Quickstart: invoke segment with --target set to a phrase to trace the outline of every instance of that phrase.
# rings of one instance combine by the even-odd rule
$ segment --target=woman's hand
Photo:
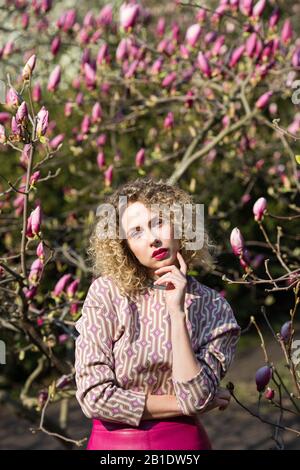
[[[209,405],[200,412],[196,413],[198,414],[202,414],[208,411],[211,411],[212,409],[219,408],[219,410],[224,410],[229,406],[231,398],[231,395],[229,391],[225,388],[219,387],[221,388],[218,388],[217,392],[213,401],[209,403]]]
[[[177,258],[179,262],[180,270],[177,266],[173,265],[166,266],[159,268],[155,270],[155,274],[166,273],[154,282],[154,284],[160,284],[167,285],[165,292],[165,297],[168,310],[171,315],[180,314],[184,313],[185,299],[187,280],[186,276],[187,270],[187,266],[180,252],[177,252]]]

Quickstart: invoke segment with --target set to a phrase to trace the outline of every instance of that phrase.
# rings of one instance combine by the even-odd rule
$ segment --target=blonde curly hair
[[[193,197],[176,185],[170,185],[164,179],[156,180],[148,176],[130,181],[121,186],[111,194],[105,197],[104,205],[109,204],[114,210],[113,218],[109,219],[106,212],[105,221],[102,214],[99,215],[97,210],[96,219],[89,242],[89,246],[87,252],[90,258],[94,277],[107,276],[118,286],[121,294],[133,299],[137,296],[146,292],[150,282],[148,268],[141,264],[129,248],[126,238],[113,237],[107,236],[109,227],[113,222],[117,234],[124,229],[119,227],[120,221],[120,197],[126,196],[127,205],[134,202],[142,202],[147,208],[158,203],[159,210],[163,207],[169,207],[173,206],[182,207],[188,203],[194,210],[195,206]],[[186,238],[184,230],[180,242],[180,251],[187,265],[188,272],[194,266],[199,265],[209,272],[214,266],[214,259],[209,249],[214,247],[206,231],[203,226],[204,239],[202,248],[197,250],[186,249],[186,244],[192,242],[192,239]],[[177,217],[171,211],[170,218],[173,224]],[[195,227],[193,221],[191,226],[194,233]]]

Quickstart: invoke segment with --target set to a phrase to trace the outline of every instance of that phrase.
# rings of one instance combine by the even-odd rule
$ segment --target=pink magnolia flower
[[[36,208],[32,211],[31,216],[31,228],[32,232],[34,235],[38,235],[40,231],[41,222],[42,218],[41,209],[40,205],[38,204]]]
[[[260,18],[262,15],[266,5],[266,0],[259,0],[255,5],[253,9],[252,16],[256,18]]]
[[[146,149],[142,148],[137,152],[135,159],[135,163],[136,167],[142,167],[145,161],[145,150]]]
[[[0,112],[0,123],[4,123],[9,121],[10,119],[10,115],[11,117],[10,113],[6,112]]]
[[[11,129],[12,133],[16,136],[21,136],[22,132],[22,130],[21,126],[17,121],[15,116],[12,117],[11,125]]]
[[[23,80],[29,80],[35,67],[36,61],[36,55],[32,55],[26,63],[24,67],[22,72],[22,76]]]
[[[56,297],[58,297],[62,294],[71,278],[72,277],[71,274],[66,274],[62,276],[56,284],[53,291],[53,295]]]
[[[257,34],[254,32],[247,38],[246,43],[246,53],[251,57],[254,55],[256,48]]]
[[[101,9],[99,14],[97,18],[97,23],[99,26],[102,25],[104,26],[109,25],[112,23],[113,15],[113,8],[111,4],[107,4]]]
[[[169,129],[173,128],[174,124],[174,116],[173,112],[168,112],[168,113],[164,121],[164,123],[163,125],[165,129]]]
[[[65,136],[64,132],[63,134],[59,134],[52,139],[50,140],[49,145],[52,149],[56,150],[59,145],[64,141]]]
[[[234,67],[238,62],[242,56],[245,50],[245,46],[243,45],[242,45],[238,47],[233,51],[229,61],[229,67]]]
[[[43,105],[42,107],[38,114],[37,115],[37,124],[36,129],[38,137],[44,136],[48,128],[49,118],[49,113],[45,107]]]
[[[159,58],[155,60],[155,61],[152,65],[152,66],[150,70],[150,74],[152,75],[156,75],[161,71],[163,63],[163,59],[161,58]]]
[[[105,181],[105,187],[110,187],[112,183],[113,177],[113,165],[111,164],[104,173]]]
[[[268,103],[273,93],[273,91],[269,91],[260,96],[260,98],[256,101],[255,106],[259,109],[263,109]]]
[[[252,12],[253,4],[253,0],[240,0],[240,11],[245,15],[250,17]]]
[[[162,87],[167,88],[165,87],[170,87],[172,84],[176,79],[177,75],[175,71],[172,72],[171,72],[163,79],[162,83]]]
[[[54,37],[51,43],[51,45],[50,49],[53,56],[56,56],[59,51],[61,45],[61,41],[60,36],[59,37],[58,35]]]
[[[6,141],[6,137],[5,130],[4,126],[0,124],[0,144],[4,144]]]
[[[29,14],[25,12],[25,13],[22,14],[21,19],[21,25],[24,30],[26,30],[28,28],[29,22]]]
[[[39,180],[40,176],[40,171],[38,170],[32,174],[30,178],[30,181],[29,182],[31,186],[35,186],[33,185]]]
[[[19,95],[15,89],[11,87],[8,91],[6,97],[6,104],[11,107],[17,107],[21,104],[22,100],[21,96]]]
[[[100,146],[104,146],[106,142],[107,138],[106,134],[103,133],[99,135],[96,141],[97,145]]]
[[[101,152],[98,152],[97,157],[97,164],[100,170],[104,167],[105,167],[105,156],[103,151],[99,151]]]
[[[165,28],[166,24],[165,19],[164,17],[160,17],[157,22],[156,28],[156,32],[159,36],[163,36],[165,32]]]
[[[94,89],[96,85],[96,72],[90,64],[86,62],[84,65],[85,80],[86,84],[89,89]]]
[[[93,123],[100,122],[102,118],[103,114],[102,108],[100,103],[98,102],[96,102],[93,107],[92,110],[92,121]]]
[[[25,101],[23,101],[19,107],[16,114],[16,121],[17,123],[22,125],[27,121],[28,117],[28,111],[27,106]]]
[[[194,47],[196,44],[200,36],[202,30],[200,25],[198,24],[200,23],[197,23],[190,26],[189,27],[186,32],[185,41],[192,47]]]
[[[280,18],[280,11],[279,7],[276,6],[272,12],[270,17],[269,20],[269,26],[270,28],[274,28],[278,22]]]
[[[54,69],[50,75],[47,87],[48,91],[50,91],[54,92],[57,88],[60,82],[61,78],[61,69],[60,65],[57,65]]]
[[[28,277],[29,283],[33,285],[37,285],[37,284],[41,278],[44,266],[43,263],[40,258],[37,258],[32,264],[30,270],[29,276]]]
[[[221,51],[223,44],[224,46],[225,41],[225,37],[224,35],[220,35],[215,41],[211,51],[213,56],[218,56]]]
[[[100,65],[104,62],[109,62],[109,52],[107,43],[103,43],[100,47],[97,56],[96,62],[99,66]]]
[[[41,260],[43,262],[45,258],[45,255],[44,248],[42,240],[38,245],[36,250],[36,254]]]
[[[33,86],[32,93],[32,98],[34,102],[38,102],[40,101],[42,96],[42,92],[41,85],[38,83],[37,83]]]
[[[23,289],[24,294],[27,299],[29,300],[33,299],[37,292],[37,286],[35,285],[31,285],[29,288],[25,287]]]
[[[67,295],[70,299],[74,297],[77,291],[80,280],[79,279],[75,279],[67,288]]]
[[[233,252],[236,256],[239,256],[243,254],[244,246],[244,240],[242,235],[239,229],[237,227],[233,229],[230,236],[230,241]]]
[[[68,101],[67,101],[64,108],[64,114],[67,118],[68,117],[72,114],[73,104],[72,102]]]
[[[120,26],[126,30],[133,27],[136,23],[140,10],[140,8],[138,4],[130,4],[125,2],[121,5],[120,10],[119,18],[120,22]]]
[[[208,59],[206,57],[203,53],[202,51],[199,51],[197,58],[197,65],[199,68],[203,73],[205,75],[210,78],[211,76],[211,70]]]
[[[87,134],[89,132],[91,123],[91,120],[89,115],[85,115],[82,121],[81,126],[81,131],[83,134]]]
[[[267,202],[265,198],[264,197],[260,197],[255,203],[253,207],[253,212],[256,221],[261,221],[265,212],[267,208]]]
[[[286,19],[283,25],[281,32],[281,39],[284,44],[286,44],[289,42],[293,35],[293,31],[292,24],[290,19]]]

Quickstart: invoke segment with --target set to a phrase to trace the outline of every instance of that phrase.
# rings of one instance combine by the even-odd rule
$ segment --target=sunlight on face
[[[159,277],[154,272],[157,268],[174,264],[178,266],[178,262],[176,254],[180,245],[180,239],[174,239],[174,232],[172,223],[165,217],[157,211],[150,210],[142,203],[137,201],[128,205],[123,214],[121,219],[121,223],[126,235],[127,243],[130,249],[140,263],[148,268],[150,277],[155,279]],[[152,257],[153,251],[165,247],[167,251],[163,258],[159,259]]]

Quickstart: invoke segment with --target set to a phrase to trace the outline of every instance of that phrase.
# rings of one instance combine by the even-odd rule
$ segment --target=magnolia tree
[[[15,403],[39,417],[40,422],[37,428],[63,440],[66,445],[82,445],[85,440],[76,441],[66,434],[68,402],[75,394],[73,356],[76,322],[90,279],[85,253],[90,226],[94,221],[97,205],[120,183],[141,174],[167,178],[171,185],[179,182],[207,207],[208,216],[213,226],[222,268],[213,268],[212,275],[224,281],[222,294],[227,295],[232,286],[251,291],[260,287],[260,310],[283,354],[291,379],[282,376],[266,350],[263,331],[253,314],[239,318],[245,333],[253,326],[257,330],[264,354],[255,376],[258,400],[271,403],[275,418],[265,418],[260,409],[254,411],[241,402],[230,382],[228,387],[236,401],[256,418],[273,425],[276,447],[282,447],[282,431],[288,430],[299,435],[300,429],[285,426],[285,415],[299,414],[300,381],[294,323],[299,299],[299,231],[295,225],[299,216],[299,157],[297,153],[300,124],[299,99],[300,41],[296,37],[292,16],[299,11],[292,1],[288,12],[281,10],[275,1],[228,0],[201,5],[167,1],[165,16],[154,3],[153,9],[133,1],[116,6],[109,3],[88,11],[64,9],[62,4],[54,6],[50,0],[7,0],[1,10],[1,78],[0,145],[1,155],[0,208],[1,212],[0,303],[1,345],[10,364],[16,360],[25,380]],[[280,332],[276,332],[265,310],[275,303],[277,291],[295,302],[281,313],[285,320]],[[47,421],[47,405],[60,402],[61,415],[59,424]]]

